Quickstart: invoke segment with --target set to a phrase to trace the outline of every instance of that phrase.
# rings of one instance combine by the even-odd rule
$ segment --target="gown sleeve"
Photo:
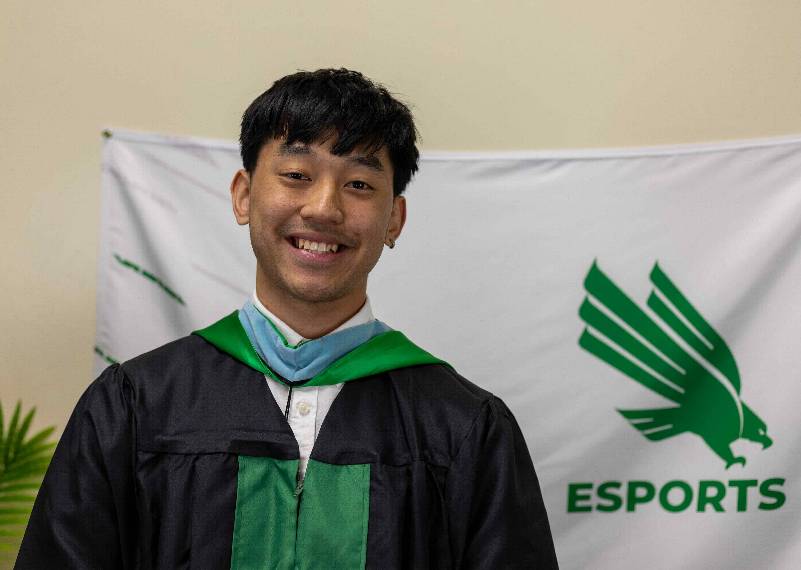
[[[79,401],[58,444],[36,499],[16,563],[15,569],[74,568],[128,569],[133,567],[136,541],[136,511],[133,468],[133,455],[135,451],[134,418],[131,406],[133,392],[118,364],[106,370],[87,390]]]
[[[460,448],[449,470],[445,487],[446,500],[448,507],[451,550],[455,568],[550,570],[558,567],[547,515],[533,464],[521,431],[511,412],[501,400],[494,397],[485,404]]]

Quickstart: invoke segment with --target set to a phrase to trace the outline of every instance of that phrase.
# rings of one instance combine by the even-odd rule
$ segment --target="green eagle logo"
[[[726,464],[726,469],[735,463],[746,464],[745,457],[733,455],[730,445],[741,438],[760,443],[764,449],[772,444],[765,422],[740,399],[740,376],[734,357],[723,339],[708,323],[656,263],[649,275],[653,288],[647,300],[647,305],[656,319],[639,307],[594,262],[583,283],[587,294],[578,312],[586,326],[579,340],[580,346],[638,383],[676,404],[665,408],[617,411],[649,440],[658,441],[687,432],[696,433]]]

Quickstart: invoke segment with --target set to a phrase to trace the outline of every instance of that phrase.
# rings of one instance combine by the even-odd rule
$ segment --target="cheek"
[[[287,219],[285,212],[281,207],[265,201],[257,201],[252,204],[249,230],[251,243],[258,256],[265,258],[274,256],[277,250],[277,243],[280,239],[280,229]]]
[[[251,208],[251,225],[255,225],[260,231],[275,232],[291,215],[292,209],[291,205],[276,199],[268,200],[262,199],[253,202]]]
[[[371,267],[375,265],[383,252],[385,238],[389,220],[388,212],[382,212],[380,216],[374,216],[365,224],[362,236],[362,244],[365,248],[366,256]]]
[[[382,250],[384,240],[387,228],[387,223],[382,219],[372,219],[364,225],[361,233],[363,244],[368,247],[371,251],[376,250]]]
[[[355,218],[355,222],[362,228],[362,234],[371,238],[369,239],[376,239],[380,237],[382,241],[385,235],[391,219],[391,209],[383,207],[375,207]]]

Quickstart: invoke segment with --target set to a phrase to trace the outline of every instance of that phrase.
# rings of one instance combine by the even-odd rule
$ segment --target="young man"
[[[16,568],[455,568],[557,568],[545,510],[529,453],[513,415],[500,400],[464,379],[450,367],[373,317],[366,295],[367,277],[385,247],[393,248],[405,223],[404,189],[417,168],[416,133],[409,109],[357,72],[328,69],[285,76],[254,101],[244,114],[240,140],[244,168],[236,173],[230,188],[236,222],[248,225],[257,262],[256,292],[243,308],[207,328],[106,371],[86,391],[69,422],[39,493]]]

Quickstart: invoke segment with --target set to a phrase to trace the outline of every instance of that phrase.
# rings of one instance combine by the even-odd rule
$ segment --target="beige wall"
[[[227,138],[236,137],[238,119],[246,104],[274,79],[293,70],[333,66],[353,67],[384,83],[414,105],[425,149],[519,149],[646,145],[801,133],[801,4],[795,1],[673,0],[482,2],[280,2],[164,1],[150,4],[134,2],[41,2],[4,0],[1,7],[0,100],[2,202],[0,251],[2,295],[0,302],[0,397],[7,408],[16,399],[39,406],[40,421],[63,426],[70,408],[90,379],[94,326],[95,266],[98,233],[100,134],[102,126]]]

